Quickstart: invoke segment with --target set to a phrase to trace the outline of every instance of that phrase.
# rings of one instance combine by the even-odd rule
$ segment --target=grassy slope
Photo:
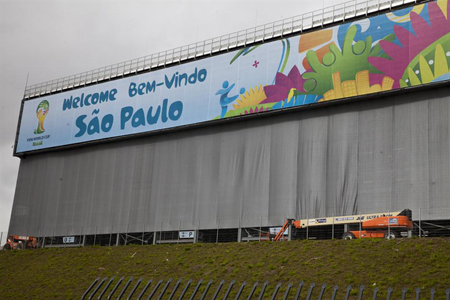
[[[429,239],[413,239],[389,240],[375,239],[347,241],[338,240],[330,241],[300,241],[273,243],[268,242],[215,244],[101,247],[32,250],[20,251],[0,251],[0,291],[1,299],[79,299],[84,291],[97,276],[130,276],[157,279],[179,278],[188,279],[213,279],[216,283],[224,278],[228,284],[233,279],[239,284],[245,281],[250,284],[267,280],[271,283],[264,298],[269,299],[277,282],[298,284],[302,279],[306,284],[300,297],[304,300],[310,283],[334,285],[340,285],[338,299],[343,299],[345,287],[350,284],[356,288],[363,283],[366,287],[365,297],[370,300],[374,284],[384,291],[390,286],[394,288],[397,298],[402,287],[424,287],[429,300],[429,289],[433,287],[438,289],[438,299],[445,299],[444,290],[450,287],[450,239],[441,238]],[[330,299],[331,288],[328,288],[324,299]],[[212,287],[206,299],[211,299],[215,286]],[[317,299],[318,287],[311,299]],[[379,299],[387,299],[383,291]],[[223,299],[224,287],[218,299]],[[232,293],[236,293],[239,286],[235,286]],[[283,298],[281,289],[278,299]],[[357,289],[351,294],[356,297]],[[413,299],[413,295],[409,294],[409,299]],[[295,289],[290,294],[292,299]],[[250,286],[244,291],[249,292]]]

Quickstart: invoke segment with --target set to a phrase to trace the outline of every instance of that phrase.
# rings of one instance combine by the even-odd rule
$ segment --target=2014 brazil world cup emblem
[[[49,102],[46,100],[42,100],[37,107],[36,111],[36,115],[38,120],[38,124],[37,128],[34,132],[34,134],[41,134],[45,132],[44,125],[44,121],[49,111]]]

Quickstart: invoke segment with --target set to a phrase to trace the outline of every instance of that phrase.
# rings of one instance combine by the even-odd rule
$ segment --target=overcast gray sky
[[[275,0],[271,1],[249,0],[234,1],[192,0],[177,1],[165,0],[130,1],[96,0],[83,1],[67,0],[0,0],[0,174],[0,232],[8,230],[20,160],[12,156],[20,105],[28,73],[30,85],[78,73],[189,44],[290,17],[344,2],[344,0]]]

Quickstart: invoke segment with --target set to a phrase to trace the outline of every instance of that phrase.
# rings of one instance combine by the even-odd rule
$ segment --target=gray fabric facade
[[[431,90],[371,99],[244,120],[132,139],[28,156],[21,161],[10,227],[10,234],[54,235],[146,231],[251,227],[281,225],[286,217],[306,218],[412,209],[415,219],[420,208],[422,220],[450,219],[450,88],[442,87]]]

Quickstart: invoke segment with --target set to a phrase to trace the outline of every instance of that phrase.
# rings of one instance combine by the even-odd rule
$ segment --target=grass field
[[[236,293],[240,284],[245,281],[250,285],[256,282],[270,281],[264,299],[269,299],[277,283],[284,283],[276,299],[281,299],[287,283],[292,282],[296,288],[299,282],[304,281],[305,285],[300,299],[305,299],[309,286],[313,281],[318,286],[325,282],[328,286],[324,299],[330,299],[332,286],[339,285],[338,299],[343,299],[346,286],[350,284],[355,288],[352,292],[352,297],[356,298],[360,284],[366,286],[365,299],[371,299],[374,286],[380,287],[379,299],[386,299],[386,289],[390,287],[394,288],[394,299],[400,299],[401,288],[409,287],[408,299],[414,299],[413,290],[416,286],[424,289],[424,299],[429,299],[429,290],[434,287],[438,290],[437,299],[445,299],[445,289],[450,288],[450,238],[413,238],[392,240],[375,239],[344,241],[340,240],[312,241],[232,243],[220,244],[196,244],[141,246],[62,248],[0,252],[0,299],[80,299],[84,291],[97,276],[107,276],[144,278],[144,282],[152,278],[156,280],[170,278],[197,281],[202,278],[206,280],[213,279],[216,285],[223,278],[226,282],[226,288],[233,279],[237,282],[229,299]],[[207,298],[211,300],[214,289],[213,284]],[[217,299],[222,299],[226,289],[224,287]],[[317,287],[312,299],[316,299],[320,288]],[[290,300],[295,295],[295,287],[290,291]],[[258,289],[252,298],[257,299]],[[244,293],[249,291],[251,287],[247,287]]]

